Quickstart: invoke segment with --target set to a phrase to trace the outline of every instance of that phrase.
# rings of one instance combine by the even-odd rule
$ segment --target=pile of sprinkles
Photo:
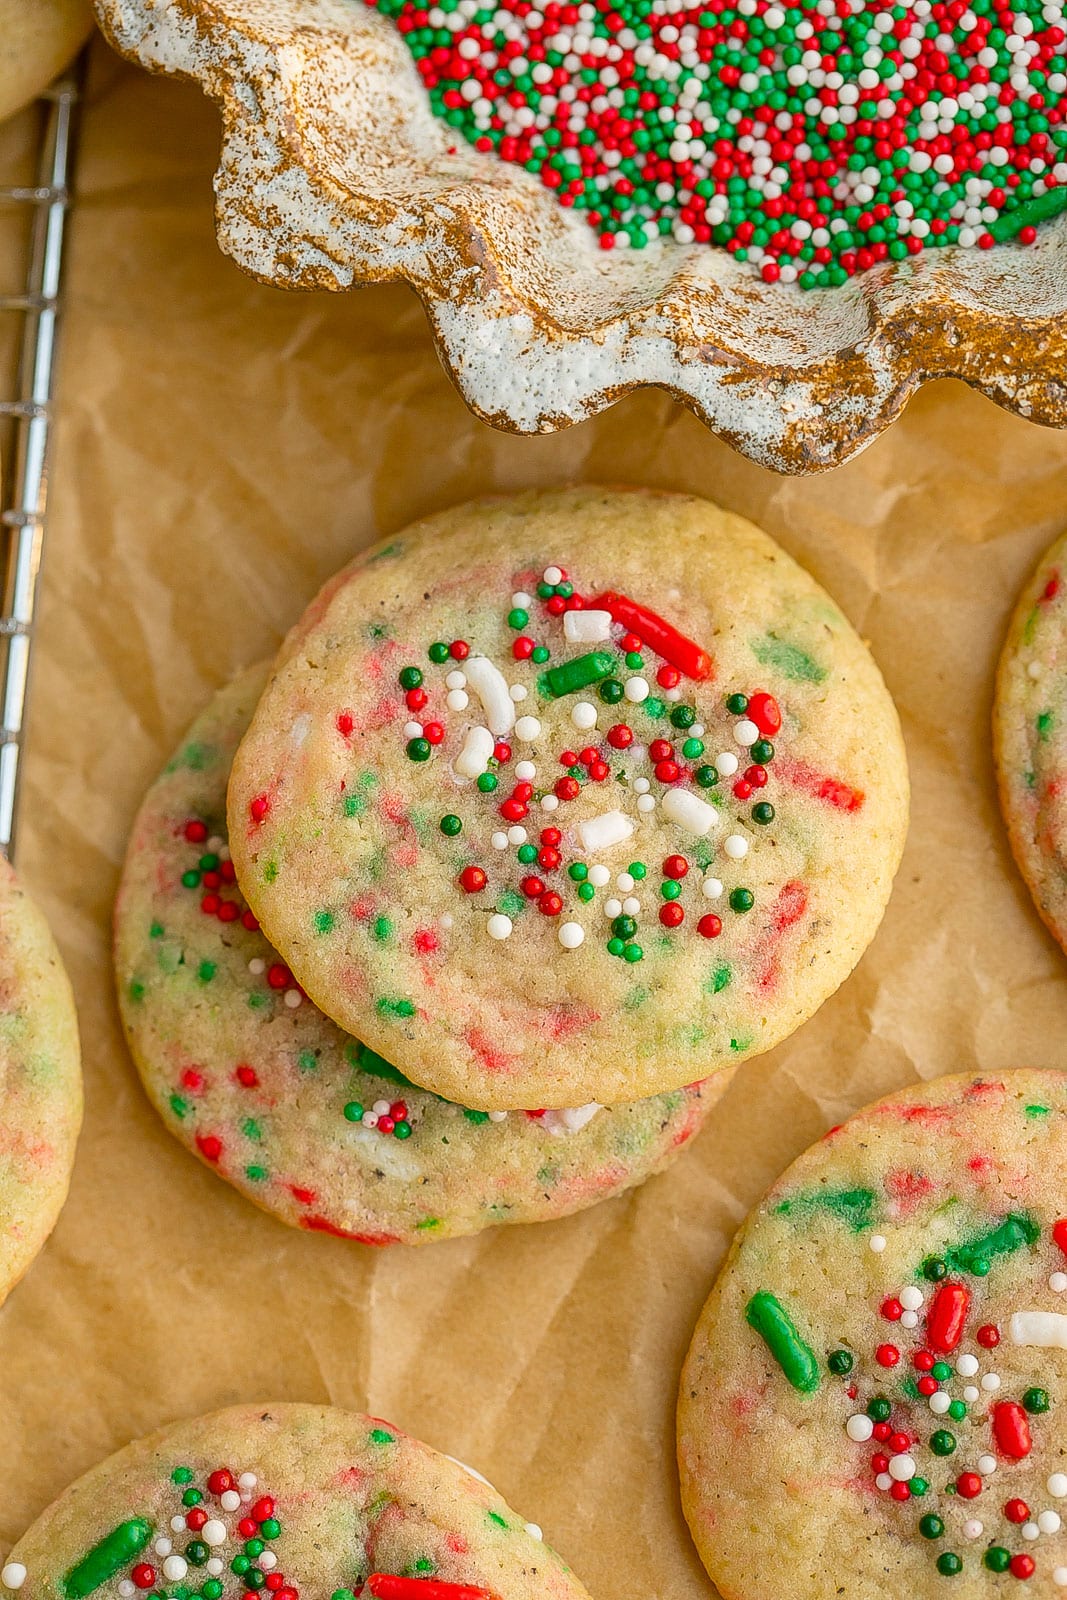
[[[756,902],[742,875],[753,841],[774,822],[773,764],[783,716],[774,697],[760,688],[730,691],[718,699],[724,726],[717,734],[706,726],[686,689],[713,676],[708,653],[659,615],[614,590],[584,598],[559,565],[547,566],[533,593],[513,591],[505,617],[513,638],[508,676],[466,638],[431,641],[423,665],[410,662],[397,673],[409,719],[400,730],[407,758],[418,767],[437,762],[455,798],[437,819],[438,832],[453,848],[456,890],[463,899],[490,906],[483,925],[490,940],[507,941],[523,911],[533,908],[556,925],[559,946],[573,952],[586,940],[586,926],[575,916],[600,896],[606,952],[630,965],[642,961],[653,918],[655,935],[718,939],[727,915],[743,917]],[[649,861],[637,855],[621,869],[602,859],[628,845],[641,819],[658,810],[676,830],[683,847]],[[566,701],[574,739],[537,763],[520,748],[537,744],[544,731],[538,705]],[[803,884],[784,887],[774,914],[778,932],[801,920],[808,900]],[[863,797],[836,780],[814,775],[814,792],[838,809],[859,810]],[[604,794],[601,810],[568,826],[568,808],[587,788]],[[351,732],[352,718],[343,711],[336,720],[342,737]],[[485,809],[495,813],[486,846]],[[813,776],[805,770],[800,784],[811,789]],[[263,820],[253,800],[251,822]]]
[[[1040,1262],[1041,1228],[1032,1216],[1021,1211],[1003,1216],[954,1248],[919,1261],[910,1281],[890,1287],[878,1307],[879,1324],[866,1351],[840,1346],[825,1353],[825,1370],[844,1385],[848,1409],[843,1428],[849,1450],[862,1450],[862,1471],[874,1493],[896,1503],[929,1548],[938,1575],[951,1579],[974,1565],[1024,1581],[1041,1574],[1041,1539],[1061,1532],[1065,1519],[1055,1504],[1067,1500],[1067,1471],[1053,1470],[1031,1503],[1009,1488],[998,1493],[997,1472],[1023,1464],[1034,1449],[1035,1433],[1051,1406],[1048,1390],[1038,1381],[1027,1384],[1017,1396],[1005,1394],[995,1355],[1004,1338],[1014,1346],[1067,1349],[1067,1314],[1041,1309],[1015,1311],[1005,1327],[981,1319],[982,1285],[1003,1257],[1026,1249]],[[794,1389],[810,1395],[822,1385],[820,1358],[801,1332],[803,1317],[763,1289],[750,1298],[744,1315]],[[821,1192],[811,1203],[828,1206],[845,1219],[863,1223],[876,1202],[873,1190]],[[1054,1258],[1046,1286],[1055,1295],[1067,1293],[1067,1217],[1050,1229]],[[1057,1587],[1067,1587],[1067,1566],[1045,1567]],[[886,1249],[886,1236],[871,1231],[866,1242],[877,1256]],[[962,1544],[950,1537],[950,1523],[962,1534]]]
[[[712,0],[691,5],[682,0],[495,0],[368,0],[395,23],[414,58],[435,114],[476,148],[526,168],[566,206],[584,214],[604,249],[645,249],[659,239],[720,245],[766,281],[830,288],[884,261],[900,261],[931,247],[1034,243],[1039,225],[1067,207],[1066,103],[1067,37],[1060,0],[914,0],[893,6],[854,0]]]
[[[70,1567],[57,1583],[63,1600],[83,1600],[103,1589],[122,1600],[300,1600],[300,1589],[284,1574],[276,1547],[285,1532],[275,1497],[263,1493],[256,1474],[217,1467],[199,1484],[194,1469],[180,1464],[169,1475],[177,1503],[165,1531],[146,1516],[133,1516],[116,1525]],[[493,1593],[483,1587],[439,1580],[432,1560],[422,1556],[403,1572],[359,1571],[332,1592],[331,1600],[493,1600]],[[12,1594],[22,1589],[31,1575],[22,1563],[10,1560],[0,1571],[0,1586]],[[369,1434],[371,1443],[382,1450],[395,1443],[395,1435],[376,1425]],[[394,1503],[386,1493],[376,1503],[380,1515],[388,1515]],[[541,1531],[533,1524],[525,1524],[526,1532],[540,1541]],[[490,1519],[507,1526],[497,1513],[489,1512]]]

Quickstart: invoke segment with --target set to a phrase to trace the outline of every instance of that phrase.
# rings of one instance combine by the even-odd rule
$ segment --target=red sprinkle
[[[208,1476],[207,1487],[212,1494],[218,1496],[225,1492],[232,1490],[235,1486],[235,1481],[231,1472],[225,1469],[217,1469]]]
[[[189,843],[202,843],[207,839],[208,833],[206,825],[201,820],[191,820],[185,825],[184,836]]]
[[[763,736],[771,739],[781,730],[781,714],[776,700],[768,693],[760,691],[749,697],[748,706],[748,716],[756,725]]]
[[[722,923],[720,918],[711,912],[701,917],[697,925],[697,931],[704,938],[715,938],[722,932]]]
[[[1005,1503],[1004,1510],[1005,1517],[1012,1523],[1021,1524],[1030,1519],[1030,1509],[1026,1502],[1021,1499],[1014,1498]]]
[[[470,650],[470,646],[466,641],[460,640],[456,640],[451,643],[449,649],[450,656],[456,660],[464,660],[469,656]]]
[[[995,1324],[984,1324],[977,1329],[976,1337],[977,1341],[983,1348],[992,1349],[999,1345],[1000,1339],[1000,1330]]]
[[[896,1366],[900,1358],[900,1352],[895,1345],[886,1343],[878,1346],[875,1352],[876,1359],[881,1366],[888,1368]]]
[[[270,807],[270,800],[265,794],[253,798],[249,805],[249,813],[252,821],[257,824],[261,823],[269,813]]]
[[[634,735],[631,729],[626,724],[616,724],[607,732],[607,741],[614,749],[625,749],[632,744]]]
[[[1002,1401],[993,1406],[993,1431],[996,1442],[1002,1453],[1012,1459],[1022,1459],[1030,1453],[1032,1443],[1028,1416],[1023,1407],[1015,1401]]]
[[[659,913],[659,919],[664,927],[673,928],[679,926],[684,920],[684,908],[676,901],[669,901],[662,906]]]
[[[484,889],[487,879],[485,871],[478,866],[470,865],[463,869],[459,876],[460,886],[468,893],[475,893]]]
[[[133,1568],[131,1575],[132,1580],[137,1587],[144,1590],[150,1589],[156,1581],[156,1574],[154,1568],[147,1564],[139,1564]]]
[[[893,1296],[882,1302],[881,1309],[881,1314],[885,1319],[898,1322],[903,1313],[903,1307],[900,1301]]]
[[[682,879],[688,874],[689,864],[686,858],[678,853],[666,858],[663,863],[663,873],[665,877],[676,880]]]
[[[959,1495],[968,1499],[973,1499],[981,1493],[982,1487],[982,1480],[978,1473],[972,1472],[964,1472],[956,1479],[956,1490]]]
[[[1053,1240],[1061,1251],[1067,1254],[1067,1219],[1060,1219],[1054,1225],[1052,1231]]]
[[[1035,1571],[1035,1563],[1033,1558],[1025,1553],[1018,1553],[1011,1558],[1009,1569],[1014,1577],[1021,1579],[1029,1579]]]
[[[939,1288],[931,1304],[927,1318],[927,1337],[929,1345],[936,1351],[946,1353],[954,1351],[962,1337],[970,1301],[970,1292],[964,1285],[956,1283],[943,1283]]]
[[[479,1587],[450,1583],[434,1579],[403,1577],[372,1572],[367,1578],[365,1588],[375,1600],[497,1600],[497,1596],[491,1591]]]
[[[699,681],[711,677],[713,669],[710,656],[697,644],[683,635],[658,615],[621,594],[609,591],[587,602],[590,608],[608,610],[616,621],[641,635],[648,647],[685,675]]]

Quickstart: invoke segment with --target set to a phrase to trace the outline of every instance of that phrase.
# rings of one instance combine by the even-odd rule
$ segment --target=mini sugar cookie
[[[1025,588],[1014,612],[998,669],[994,709],[994,747],[1001,807],[1015,859],[1044,921],[1060,944],[1067,948],[1067,650],[1067,590],[1064,586],[1067,538],[1062,538],[1049,550]]]
[[[545,1220],[586,1207],[631,1187],[666,1165],[698,1130],[731,1074],[630,1105],[492,1114],[466,1109],[415,1087],[387,1062],[343,1033],[306,998],[264,938],[236,886],[225,840],[225,792],[232,757],[268,675],[266,665],[252,669],[219,694],[194,725],[147,797],[134,827],[116,910],[116,961],[121,1009],[130,1046],[151,1099],[173,1134],[256,1203],[291,1224],[376,1244],[429,1242],[500,1223]]]
[[[630,1100],[698,1079],[768,1048],[805,1020],[850,971],[875,931],[885,906],[906,828],[907,776],[897,716],[870,655],[824,591],[760,531],[702,500],[676,495],[582,489],[471,504],[426,520],[361,556],[322,591],[288,640],[235,761],[229,796],[230,835],[238,881],[276,948],[322,1009],[429,1089],[484,1109]]]
[[[728,1600],[778,1600],[783,1593],[818,1600],[1003,1595],[1005,1581],[1033,1579],[1041,1596],[1067,1584],[1067,1075],[1056,1071],[1015,1070],[993,1075],[960,1074],[917,1085],[872,1105],[830,1132],[791,1166],[742,1227],[698,1324],[682,1377],[679,1408],[679,1454],[685,1514],[708,1572]]]
[[[76,1014],[69,982],[47,923],[4,859],[0,857],[0,1303],[33,1261],[55,1224],[68,1191],[82,1111],[82,1094]]]
[[[0,120],[6,118],[44,90],[69,62],[92,30],[93,16],[89,0],[0,0]]]
[[[137,1595],[196,1595],[205,1600],[239,1600],[249,1592],[290,1600],[361,1595],[370,1600],[587,1600],[586,1591],[542,1537],[540,1529],[514,1513],[490,1485],[472,1471],[376,1418],[325,1407],[287,1404],[238,1407],[168,1427],[127,1447],[80,1478],[40,1517],[10,1554],[0,1574],[0,1591],[18,1592],[21,1600],[128,1600]]]

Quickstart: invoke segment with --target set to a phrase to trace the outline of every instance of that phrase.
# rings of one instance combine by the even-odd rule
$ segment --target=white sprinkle
[[[717,757],[714,764],[719,772],[720,776],[727,777],[733,776],[738,770],[739,764],[737,756],[730,752],[722,752]]]
[[[902,1289],[899,1296],[900,1302],[905,1310],[918,1311],[922,1306],[924,1302],[923,1292],[917,1286],[909,1285]]]
[[[1050,1289],[1057,1293],[1063,1293],[1067,1288],[1067,1274],[1061,1271],[1056,1271],[1051,1274],[1048,1280],[1048,1285]]]
[[[978,1458],[977,1464],[977,1471],[983,1476],[990,1476],[997,1470],[997,1463],[995,1457],[990,1454],[984,1454]]]
[[[1061,1313],[1037,1311],[1015,1312],[1009,1320],[1009,1335],[1013,1343],[1017,1345],[1067,1349],[1067,1316]]]
[[[1048,1491],[1053,1498],[1061,1499],[1067,1497],[1067,1474],[1060,1472],[1055,1472],[1049,1476],[1046,1486]]]
[[[634,780],[633,787],[636,793],[641,794],[647,793],[651,787],[650,780],[644,777],[640,777]]]
[[[510,697],[513,702],[520,702],[525,700],[528,695],[528,690],[526,686],[522,684],[513,684],[509,691]]]
[[[278,1557],[272,1550],[265,1550],[259,1555],[258,1562],[261,1568],[265,1571],[270,1571],[277,1565]]]
[[[258,976],[262,974],[266,969],[266,962],[263,958],[255,957],[248,961],[248,969],[253,975]]]
[[[915,1460],[909,1453],[903,1452],[891,1458],[889,1464],[889,1473],[892,1479],[905,1482],[913,1478],[917,1470]]]
[[[585,935],[583,927],[578,922],[565,922],[560,925],[558,932],[559,942],[564,949],[571,950],[576,949],[583,943]]]
[[[1027,669],[1028,675],[1031,679],[1036,681],[1042,676],[1043,670],[1042,663],[1036,660],[1032,660],[1029,664]]]
[[[508,836],[506,832],[498,831],[491,834],[491,843],[494,849],[505,850],[508,846]]]
[[[1038,1526],[1035,1522],[1027,1521],[1022,1526],[1020,1531],[1023,1537],[1029,1540],[1034,1540],[1038,1538],[1040,1531]]]
[[[209,853],[222,853],[226,850],[225,841],[220,835],[213,835],[207,840],[206,849]]]
[[[848,1437],[856,1442],[865,1442],[871,1438],[873,1431],[873,1421],[864,1413],[860,1412],[850,1415],[846,1422],[845,1429]]]
[[[501,913],[496,913],[488,919],[487,928],[490,937],[498,941],[506,939],[511,934],[513,927],[512,919]]]
[[[231,1512],[237,1510],[241,1503],[241,1498],[239,1493],[235,1490],[228,1490],[223,1492],[220,1498],[220,1503],[221,1507],[224,1511]]]
[[[624,696],[630,703],[641,704],[649,695],[650,687],[647,681],[643,678],[635,676],[624,681]]]
[[[177,1582],[184,1578],[188,1571],[188,1564],[182,1556],[175,1554],[167,1556],[162,1565],[162,1574],[168,1581]]]
[[[979,1372],[979,1362],[973,1354],[962,1354],[956,1361],[956,1371],[960,1376],[971,1377]]]
[[[28,1574],[27,1569],[22,1563],[12,1561],[7,1563],[0,1574],[0,1579],[6,1588],[13,1590],[19,1590],[24,1583]]]
[[[587,731],[596,727],[598,714],[597,709],[592,703],[585,701],[578,701],[571,709],[571,721],[576,728],[583,731]]]
[[[461,711],[467,708],[469,703],[469,698],[465,690],[460,689],[449,692],[446,697],[446,703],[449,709],[455,711]]]
[[[477,778],[486,770],[488,762],[492,757],[495,744],[492,734],[488,728],[476,726],[468,730],[462,749],[454,762],[454,770],[459,777],[472,779]]]
[[[917,1312],[910,1310],[903,1310],[899,1319],[902,1326],[909,1329],[913,1329],[918,1325],[919,1319]]]
[[[888,1472],[884,1472],[877,1475],[875,1481],[878,1488],[883,1491],[890,1489],[893,1481]]]
[[[620,915],[622,911],[622,902],[616,898],[612,897],[604,901],[602,909],[607,917],[612,919]]]
[[[623,902],[623,910],[627,915],[636,916],[640,913],[641,907],[641,901],[635,896],[628,896]]]
[[[162,1557],[169,1555],[173,1548],[172,1541],[165,1537],[161,1537],[154,1541],[153,1548],[155,1553]]]
[[[454,919],[451,912],[444,912],[438,920],[440,927],[446,931],[451,929],[454,924]]]
[[[734,736],[737,743],[746,748],[756,742],[760,738],[758,726],[749,719],[743,719],[734,726]]]
[[[250,1490],[256,1487],[258,1482],[257,1476],[253,1473],[249,1472],[245,1472],[240,1475],[238,1479],[238,1483],[241,1489]]]
[[[388,1114],[390,1109],[390,1101],[379,1099],[373,1103],[372,1109],[376,1115],[380,1117]]]
[[[209,1519],[204,1525],[200,1532],[201,1540],[211,1546],[218,1546],[225,1543],[227,1536],[225,1525],[219,1519]]]
[[[634,829],[632,821],[616,808],[585,820],[578,825],[577,831],[582,850],[592,853],[623,843],[632,836]]]
[[[136,1587],[131,1579],[122,1579],[118,1585],[118,1593],[125,1600],[127,1600],[136,1593]]]
[[[966,1385],[963,1391],[963,1399],[969,1403],[973,1403],[980,1398],[980,1392],[979,1388],[973,1385]]]
[[[465,688],[467,680],[464,672],[457,670],[450,671],[445,680],[448,690],[457,689]]]
[[[629,894],[635,888],[635,880],[629,872],[622,872],[617,875],[616,881],[616,885],[619,890],[625,894]]]
[[[991,1372],[983,1375],[981,1379],[981,1388],[988,1392],[993,1392],[999,1389],[1001,1385],[1001,1380],[998,1374]]]
[[[610,639],[612,620],[611,613],[605,610],[595,609],[566,610],[563,617],[563,629],[566,640],[572,643],[592,643]]]
[[[644,813],[649,813],[655,809],[656,805],[656,800],[651,794],[643,793],[638,797],[637,804],[638,811]]]
[[[537,769],[534,763],[528,760],[524,760],[517,763],[515,769],[515,776],[522,781],[531,781],[535,778]]]
[[[928,1403],[930,1410],[936,1415],[943,1415],[947,1413],[951,1402],[950,1397],[945,1391],[939,1390],[929,1396]]]
[[[170,1525],[173,1532],[184,1532],[187,1527],[186,1521],[184,1515],[177,1515],[171,1518]]]
[[[1062,1525],[1062,1520],[1058,1512],[1047,1508],[1038,1514],[1037,1523],[1040,1532],[1047,1534],[1053,1534],[1059,1531]]]
[[[606,886],[610,880],[611,875],[609,869],[602,864],[594,864],[588,871],[588,881],[598,888]]]
[[[302,1003],[302,996],[301,991],[295,988],[291,988],[286,991],[284,997],[284,1003],[287,1008],[292,1009],[298,1008]]]
[[[722,896],[724,887],[722,881],[715,877],[709,876],[704,879],[702,885],[702,892],[705,897],[712,899],[716,899]]]
[[[876,1253],[880,1253],[885,1250],[887,1242],[885,1237],[879,1234],[874,1234],[869,1237],[868,1245],[871,1250]]]
[[[742,835],[735,834],[727,836],[723,843],[723,848],[726,855],[735,860],[741,860],[747,855],[749,848],[748,841]]]
[[[1054,1583],[1058,1586],[1067,1586],[1067,1567],[1060,1566],[1054,1569],[1052,1575]]]
[[[968,1519],[963,1526],[964,1536],[971,1540],[977,1539],[982,1535],[984,1528],[982,1522],[976,1519]]]
[[[507,682],[499,668],[485,656],[470,656],[467,661],[466,669],[467,681],[481,702],[489,728],[497,738],[510,734],[515,721],[514,708]]]
[[[543,581],[547,584],[555,586],[563,581],[563,571],[557,566],[551,565],[543,571]]]
[[[559,797],[550,792],[545,794],[540,802],[541,809],[545,811],[551,812],[557,809],[559,804]]]
[[[696,837],[702,837],[719,824],[718,812],[713,806],[688,790],[680,788],[671,788],[662,796],[662,807],[665,816]]]
[[[541,1528],[536,1523],[525,1523],[525,1532],[533,1539],[539,1542],[543,1541],[543,1533]]]
[[[361,1120],[361,1125],[369,1129],[373,1129],[377,1127],[379,1119],[378,1114],[372,1111],[366,1111]]]
[[[523,844],[528,839],[527,831],[521,824],[515,824],[508,828],[507,833],[507,838],[510,843],[517,846]]]
[[[532,742],[541,734],[541,724],[539,719],[531,715],[524,715],[517,720],[514,727],[515,735],[520,739],[527,742]]]
[[[497,1110],[488,1113],[489,1120],[494,1123],[499,1123],[507,1120],[508,1112]]]

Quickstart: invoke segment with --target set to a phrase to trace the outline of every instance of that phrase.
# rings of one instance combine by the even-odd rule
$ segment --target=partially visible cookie
[[[1044,921],[1061,945],[1067,948],[1067,535],[1052,545],[1027,583],[1014,612],[998,668],[994,708],[994,748],[1001,806],[1015,859]]]
[[[26,1600],[130,1600],[134,1596],[199,1596],[203,1600],[237,1600],[256,1593],[282,1600],[351,1600],[355,1594],[370,1600],[589,1600],[585,1590],[532,1524],[517,1516],[483,1478],[376,1418],[325,1407],[284,1404],[237,1407],[163,1429],[115,1454],[78,1480],[40,1517],[10,1554],[0,1576],[0,1586]]]
[[[0,0],[0,120],[9,116],[46,88],[68,63],[92,30],[93,14],[89,0]]]
[[[376,1244],[429,1242],[498,1224],[545,1220],[576,1211],[634,1186],[667,1164],[700,1127],[732,1074],[628,1105],[494,1114],[464,1108],[416,1087],[389,1063],[342,1032],[306,998],[257,927],[235,882],[226,844],[225,794],[232,757],[267,677],[266,665],[251,669],[218,694],[191,729],[144,802],[133,830],[116,909],[116,962],[121,1007],[129,1044],[150,1097],[173,1134],[251,1199],[288,1223]]]
[[[429,1089],[483,1109],[627,1102],[716,1073],[770,1047],[802,1023],[851,971],[881,920],[902,848],[909,800],[905,757],[895,710],[869,653],[832,601],[778,546],[752,525],[696,497],[585,488],[473,503],[425,520],[366,553],[326,586],[290,635],[234,763],[229,795],[230,837],[238,880],[270,939],[321,1009]]]
[[[73,994],[48,925],[4,858],[0,858],[0,1302],[23,1275],[51,1232],[68,1192],[82,1110],[79,1044]]]
[[[701,1316],[682,1375],[679,1406],[679,1452],[684,1510],[705,1565],[726,1600],[883,1600],[887,1596],[987,1600],[1032,1577],[1035,1593],[1051,1597],[1067,1580],[1067,1073],[1013,1069],[1000,1074],[960,1074],[913,1086],[859,1112],[796,1160],[744,1224]]]

